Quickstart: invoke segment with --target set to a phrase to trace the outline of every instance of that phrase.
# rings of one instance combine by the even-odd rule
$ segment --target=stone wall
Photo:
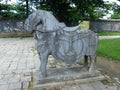
[[[120,19],[118,20],[102,20],[94,21],[90,21],[90,26],[89,24],[90,29],[96,32],[103,31],[120,31]],[[13,32],[20,31],[24,31],[23,27],[25,19],[0,19],[0,32]]]
[[[20,31],[24,31],[23,26],[25,20],[23,19],[0,19],[0,32],[13,32]]]
[[[96,32],[103,31],[120,31],[120,19],[115,19],[117,20],[113,19],[115,20],[111,19],[113,20],[105,20],[91,21],[90,24],[90,29]]]

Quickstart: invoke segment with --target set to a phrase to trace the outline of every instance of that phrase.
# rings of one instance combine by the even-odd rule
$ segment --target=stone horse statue
[[[51,12],[42,10],[38,10],[29,15],[29,16],[26,20],[24,26],[25,30],[31,33],[34,33],[34,37],[37,42],[37,51],[39,55],[39,57],[41,61],[40,69],[42,77],[45,77],[46,75],[46,67],[48,60],[48,56],[51,55],[58,60],[62,61],[66,63],[72,63],[80,59],[83,55],[85,58],[84,64],[87,66],[88,64],[88,55],[90,58],[90,65],[89,70],[90,72],[94,70],[94,62],[96,55],[96,53],[98,42],[97,34],[90,30],[80,30],[80,28],[79,26],[71,27],[67,27],[64,23],[60,23],[53,15]]]

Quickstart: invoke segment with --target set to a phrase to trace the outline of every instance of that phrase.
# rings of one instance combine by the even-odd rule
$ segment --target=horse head
[[[59,23],[57,19],[55,18],[51,12],[42,10],[38,10],[36,11],[29,15],[29,16],[26,20],[24,26],[25,30],[31,33],[34,31],[48,32],[52,32],[58,30],[59,28]]]

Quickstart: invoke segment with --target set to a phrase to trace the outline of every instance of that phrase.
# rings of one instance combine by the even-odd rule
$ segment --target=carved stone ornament
[[[91,73],[94,69],[94,67],[93,66],[96,55],[96,52],[98,44],[98,39],[97,34],[90,30],[81,30],[79,26],[71,27],[67,27],[64,23],[60,23],[53,15],[51,12],[42,10],[38,10],[29,15],[29,16],[26,20],[24,26],[26,31],[30,32],[31,34],[32,32],[34,33],[34,37],[37,42],[37,50],[40,57],[41,63],[40,68],[41,76],[44,77],[46,76],[46,67],[48,59],[48,56],[51,55],[58,60],[60,60],[66,63],[72,63],[76,61],[76,60],[80,60],[83,55],[85,58],[84,64],[87,65],[88,63],[88,56],[90,57],[91,61],[90,65],[89,70]]]

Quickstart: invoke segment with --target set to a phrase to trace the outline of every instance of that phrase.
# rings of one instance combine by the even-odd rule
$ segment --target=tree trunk
[[[27,18],[29,14],[29,9],[28,0],[26,0],[26,14]]]

